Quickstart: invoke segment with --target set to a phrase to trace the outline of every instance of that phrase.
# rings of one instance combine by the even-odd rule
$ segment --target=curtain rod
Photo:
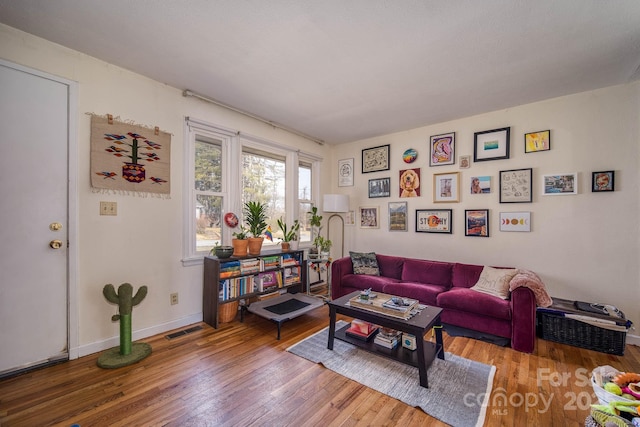
[[[265,119],[261,117],[229,105],[217,100],[197,93],[187,89],[183,90],[183,96],[186,97],[191,96],[222,107],[246,116],[272,126],[312,141],[320,145],[324,145],[324,141],[320,139],[313,137],[296,130]]]

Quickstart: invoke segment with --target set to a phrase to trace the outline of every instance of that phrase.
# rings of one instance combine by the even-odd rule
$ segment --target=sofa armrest
[[[531,289],[524,287],[520,287],[513,290],[511,294],[512,329],[511,346],[514,349],[522,352],[531,353],[534,351],[536,336],[536,302],[534,293]]]
[[[338,298],[344,295],[345,293],[342,288],[342,279],[345,275],[349,274],[353,274],[353,265],[350,257],[343,257],[332,262],[331,268],[331,295],[333,299]]]

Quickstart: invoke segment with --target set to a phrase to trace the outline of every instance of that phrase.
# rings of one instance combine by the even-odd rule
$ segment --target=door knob
[[[59,240],[52,240],[49,244],[52,249],[60,249],[62,246],[63,242]]]

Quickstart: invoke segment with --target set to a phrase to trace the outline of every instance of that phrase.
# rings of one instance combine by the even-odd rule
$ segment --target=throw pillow
[[[469,289],[505,299],[509,299],[509,284],[511,280],[517,272],[517,269],[502,269],[485,266],[484,267],[475,285]]]
[[[355,252],[350,251],[350,256],[352,261],[354,274],[359,274],[379,276],[380,274],[376,256],[374,252],[367,253],[363,253]]]

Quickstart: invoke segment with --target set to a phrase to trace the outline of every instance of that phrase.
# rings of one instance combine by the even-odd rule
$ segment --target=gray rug
[[[327,349],[328,327],[290,347],[286,350],[323,366],[344,376],[414,407],[418,407],[431,416],[452,426],[466,427],[483,425],[490,396],[496,367],[466,359],[449,353],[445,354],[445,360],[435,359],[428,371],[429,389],[419,386],[418,369],[407,365],[372,354],[340,340],[335,340],[333,351]],[[346,325],[345,321],[337,321],[336,329]]]

